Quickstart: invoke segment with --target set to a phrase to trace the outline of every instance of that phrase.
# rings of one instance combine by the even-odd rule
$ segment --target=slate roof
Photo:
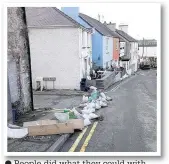
[[[121,35],[120,35],[115,31],[113,31],[107,27],[110,32],[112,35],[113,36],[116,38],[120,38],[120,41],[125,41]]]
[[[153,39],[148,39],[150,40],[145,39],[143,43],[143,40],[139,40],[138,43],[139,43],[139,47],[143,47],[144,44],[144,47],[157,47],[157,40]]]
[[[116,32],[130,42],[138,42],[138,41],[123,31],[121,30],[116,29]]]
[[[79,13],[79,17],[83,19],[85,21],[91,26],[94,28],[100,33],[105,36],[112,36],[117,37],[116,33],[112,32],[114,31],[110,32],[112,31],[108,29],[109,28],[97,20],[91,17],[81,13]]]
[[[47,27],[64,26],[75,27],[84,29],[91,32],[92,31],[86,28],[70,17],[58,9],[54,7],[26,7],[26,13],[27,23],[28,27],[33,27],[42,28]]]

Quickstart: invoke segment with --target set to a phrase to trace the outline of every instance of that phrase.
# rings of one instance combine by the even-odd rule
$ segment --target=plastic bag
[[[92,100],[96,100],[98,97],[98,92],[97,91],[93,91],[91,94],[91,96],[90,96]]]
[[[69,119],[69,113],[56,113],[54,114],[57,120],[59,120],[60,123],[64,123],[68,121]]]
[[[87,118],[85,119],[84,120],[84,126],[87,126],[91,124],[90,120]]]

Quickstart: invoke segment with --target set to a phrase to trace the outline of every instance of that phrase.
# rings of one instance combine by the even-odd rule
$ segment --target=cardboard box
[[[82,130],[84,127],[84,120],[80,119],[71,119],[67,122],[69,123],[73,123],[73,128],[75,129]]]
[[[70,133],[74,133],[74,127],[73,123],[70,122],[66,123],[57,123],[56,120],[38,120],[40,121],[25,122],[23,125],[23,126],[28,128],[28,135],[31,136],[46,135],[59,134]]]

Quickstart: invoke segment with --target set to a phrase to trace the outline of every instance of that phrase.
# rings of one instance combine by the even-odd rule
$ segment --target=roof
[[[113,31],[107,27],[110,32],[111,34],[112,32],[112,36],[114,36],[115,38],[119,38],[121,39],[119,40],[124,42],[124,40],[122,36],[120,35],[115,31]]]
[[[26,7],[26,13],[27,23],[28,27],[34,27],[38,28],[49,27],[63,26],[74,27],[81,28],[91,32],[92,31],[86,28],[70,17],[58,9],[54,7]]]
[[[123,31],[121,30],[116,29],[116,32],[124,38],[130,42],[138,42],[138,41]]]
[[[146,39],[143,41],[144,40],[139,40],[138,43],[139,43],[139,47],[143,47],[144,44],[144,47],[157,47],[157,40],[153,39]]]
[[[112,30],[107,29],[109,28],[97,20],[84,14],[80,13],[79,12],[79,17],[83,19],[85,21],[91,26],[97,30],[97,31],[103,35],[108,36],[112,36],[117,37],[116,33],[112,32],[110,31]]]

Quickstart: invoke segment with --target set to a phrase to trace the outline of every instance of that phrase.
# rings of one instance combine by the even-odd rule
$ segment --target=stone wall
[[[22,114],[28,111],[32,110],[33,106],[32,97],[31,76],[30,58],[29,47],[29,43],[27,30],[25,12],[25,8],[19,7],[8,7],[8,38],[8,73],[9,85],[11,97],[12,107],[16,109],[18,113]]]

